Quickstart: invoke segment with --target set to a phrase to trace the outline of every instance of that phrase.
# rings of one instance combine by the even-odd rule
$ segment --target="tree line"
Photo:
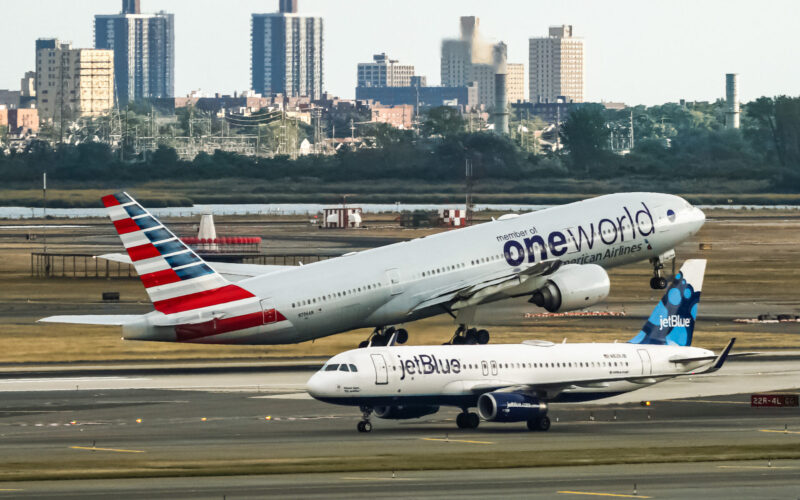
[[[424,117],[419,133],[396,129],[384,124],[370,127],[370,139],[374,147],[354,150],[342,148],[332,156],[316,156],[257,158],[219,151],[212,154],[201,153],[190,161],[180,160],[174,149],[163,143],[154,153],[138,161],[122,161],[107,144],[96,142],[52,147],[45,141],[33,141],[27,151],[0,155],[0,174],[7,184],[18,186],[38,182],[44,170],[52,179],[126,184],[164,179],[196,180],[232,177],[277,180],[310,178],[333,182],[378,179],[411,179],[452,182],[463,179],[465,162],[471,162],[476,179],[619,180],[621,188],[632,178],[654,183],[679,179],[702,179],[712,192],[715,179],[729,184],[738,181],[754,192],[798,192],[800,188],[800,97],[779,96],[774,98],[762,97],[742,106],[740,129],[725,129],[724,102],[639,106],[619,111],[605,109],[602,105],[590,104],[572,109],[558,131],[564,150],[547,152],[532,151],[521,133],[503,136],[484,131],[470,133],[465,118],[453,108],[432,108]],[[612,151],[613,135],[626,134],[632,120],[635,146],[624,151]],[[522,123],[512,121],[511,130],[521,130]],[[337,120],[346,123],[347,117],[337,116]]]

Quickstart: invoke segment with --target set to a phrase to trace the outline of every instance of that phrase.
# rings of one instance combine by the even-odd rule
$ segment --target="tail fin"
[[[156,310],[166,314],[170,314],[212,306],[253,297],[252,293],[232,284],[208,265],[128,194],[123,192],[102,197],[102,201],[142,282]]]
[[[685,262],[662,298],[637,336],[630,340],[629,343],[672,345],[687,346],[691,345],[693,333],[706,265],[706,259],[693,259]]]

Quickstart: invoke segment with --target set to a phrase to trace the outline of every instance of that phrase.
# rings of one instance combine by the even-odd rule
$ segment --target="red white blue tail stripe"
[[[250,292],[229,282],[215,271],[151,214],[125,192],[104,196],[102,200],[129,256],[146,289],[155,309],[165,314],[173,314],[204,309],[225,304],[227,314],[232,313],[227,306],[240,306],[249,313],[253,312],[253,304],[258,305],[258,299]]]

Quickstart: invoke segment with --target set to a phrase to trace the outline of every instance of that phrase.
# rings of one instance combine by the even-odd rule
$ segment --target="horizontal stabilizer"
[[[113,325],[120,326],[132,323],[141,319],[143,315],[63,315],[59,316],[52,316],[40,319],[36,322],[49,323],[75,324],[94,325]]]

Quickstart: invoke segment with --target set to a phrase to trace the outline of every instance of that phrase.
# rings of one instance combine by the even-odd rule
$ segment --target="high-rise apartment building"
[[[280,0],[278,13],[252,14],[251,29],[251,79],[252,89],[265,96],[280,94],[290,97],[307,96],[313,99],[320,99],[323,92],[323,19],[318,16],[297,14],[297,0]]]
[[[414,66],[399,64],[399,61],[388,58],[385,53],[373,55],[373,62],[369,63],[359,63],[357,67],[357,87],[406,87],[412,85],[412,77],[414,77]]]
[[[507,73],[507,78],[506,82],[507,92],[507,99],[509,103],[513,103],[525,100],[525,87],[524,64],[520,63],[506,63]]]
[[[507,47],[503,42],[491,43],[482,39],[479,32],[479,18],[472,16],[465,16],[460,18],[460,39],[443,39],[441,57],[441,80],[443,86],[454,87],[468,86],[477,83],[478,103],[486,108],[492,108],[495,103],[495,74],[504,70],[508,71],[509,77],[506,81],[509,102],[514,102],[520,94],[517,84],[516,73],[521,64],[506,64]],[[522,98],[524,98],[524,82],[523,87]]]
[[[108,50],[72,48],[70,43],[52,39],[41,39],[36,41],[36,68],[35,91],[40,118],[47,120],[73,119],[83,116],[97,116],[107,113],[114,105],[114,53]]]
[[[174,15],[163,12],[148,14],[141,14],[139,0],[122,0],[122,13],[111,15],[96,15],[94,28],[95,48],[113,50],[114,56],[116,92],[121,105],[131,101],[153,97],[172,97],[174,93],[175,54],[174,49]]]
[[[571,25],[549,27],[548,37],[534,38],[529,39],[529,92],[530,100],[534,102],[555,102],[559,97],[563,97],[572,102],[583,102],[585,89],[584,40],[573,36],[573,29]]]

